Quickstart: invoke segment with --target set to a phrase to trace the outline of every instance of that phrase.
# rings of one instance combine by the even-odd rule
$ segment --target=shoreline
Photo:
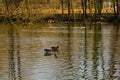
[[[2,15],[0,15],[0,22],[5,22],[10,20],[14,22],[44,22],[48,23],[63,22],[70,22],[68,21],[73,22],[83,22],[84,20],[92,22],[100,22],[98,21],[103,22],[119,22],[120,20],[120,16],[119,16],[112,14],[101,14],[100,18],[97,14],[95,15],[86,14],[86,16],[84,16],[81,14],[74,14],[75,17],[73,19],[73,15],[72,13],[69,20],[68,14],[54,14],[43,16],[44,17],[35,18],[35,17],[40,15],[38,14],[36,14],[34,18],[32,19],[31,17],[33,16],[26,17],[22,16],[24,17],[20,16],[22,17],[18,16],[20,17],[11,16],[7,17]]]

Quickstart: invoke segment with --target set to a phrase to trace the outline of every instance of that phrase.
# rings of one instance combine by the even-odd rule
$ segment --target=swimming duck
[[[49,56],[53,54],[50,54],[51,50],[49,49],[44,49],[45,53],[44,56]]]
[[[51,47],[51,50],[55,52],[58,52],[59,46],[55,46]]]
[[[56,46],[57,47],[54,46],[52,47],[50,48],[52,49],[44,49],[45,53],[44,56],[49,56],[54,55],[56,59],[57,58],[59,57],[57,57],[58,49],[60,47]]]

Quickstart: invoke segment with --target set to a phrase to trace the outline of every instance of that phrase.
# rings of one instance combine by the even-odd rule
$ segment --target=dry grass
[[[62,14],[62,10],[58,9],[33,9],[32,12],[33,14],[37,13],[35,14]],[[114,9],[112,8],[104,8],[103,10],[102,8],[102,13],[114,13]],[[82,9],[74,9],[74,12],[77,13],[83,13]],[[67,8],[66,10],[65,8],[64,13],[67,14],[68,12]],[[87,9],[87,13],[90,13],[90,11],[91,10]],[[92,13],[96,12],[95,11],[95,9],[92,9]]]

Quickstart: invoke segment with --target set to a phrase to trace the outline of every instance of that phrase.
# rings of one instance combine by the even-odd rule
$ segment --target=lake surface
[[[42,24],[38,23],[40,24],[27,24],[29,25],[19,24],[14,25],[6,24],[0,24],[0,80],[120,80],[120,24],[98,23],[90,23],[86,24],[80,23],[72,24],[74,23],[68,24],[66,23],[62,24]],[[57,54],[58,58],[56,59],[53,55],[49,56],[44,56],[44,49],[49,48],[52,46],[56,46],[58,45],[59,47],[59,53]]]

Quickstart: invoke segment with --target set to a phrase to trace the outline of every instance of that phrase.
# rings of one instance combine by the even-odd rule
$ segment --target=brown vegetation
[[[116,0],[116,2],[113,2],[112,1],[108,3],[112,5],[110,7],[107,6],[106,8],[105,5],[108,5],[107,2],[104,1],[104,0],[97,0],[96,2],[94,2],[94,0],[89,0],[88,2],[87,0],[14,0],[12,1],[12,0],[0,0],[0,10],[1,12],[0,12],[0,17],[1,19],[0,20],[2,20],[2,17],[6,18],[7,17],[7,18],[10,18],[12,19],[15,20],[15,21],[18,20],[19,21],[19,20],[25,21],[26,20],[27,21],[35,22],[35,21],[46,21],[47,20],[47,21],[51,19],[53,19],[54,20],[55,19],[55,20],[60,20],[60,18],[61,18],[61,20],[65,19],[64,22],[65,20],[69,20],[69,19],[65,19],[65,18],[70,18],[70,20],[73,19],[74,22],[76,18],[78,18],[78,16],[75,15],[80,15],[80,17],[79,18],[81,18],[81,21],[82,19],[85,19],[85,16],[86,18],[89,18],[90,20],[92,19],[95,19],[96,20],[95,18],[96,18],[96,16],[99,17],[99,19],[103,19],[102,14],[105,14],[104,16],[110,16],[111,19],[111,16],[113,16],[115,14],[119,15],[119,11],[120,11],[119,4],[120,2],[117,2],[117,1],[119,1],[119,0]],[[56,17],[56,15],[58,15],[58,14],[60,15],[60,18],[58,19],[57,19],[59,16]],[[116,6],[116,5],[118,6],[117,11],[116,8],[114,6]],[[106,15],[106,14],[112,14],[112,15]],[[63,14],[63,18],[61,18]],[[82,16],[84,15],[84,17],[81,17]],[[94,5],[92,3],[95,3]],[[96,6],[96,5],[99,5],[99,6]],[[90,17],[93,17],[90,19]]]

